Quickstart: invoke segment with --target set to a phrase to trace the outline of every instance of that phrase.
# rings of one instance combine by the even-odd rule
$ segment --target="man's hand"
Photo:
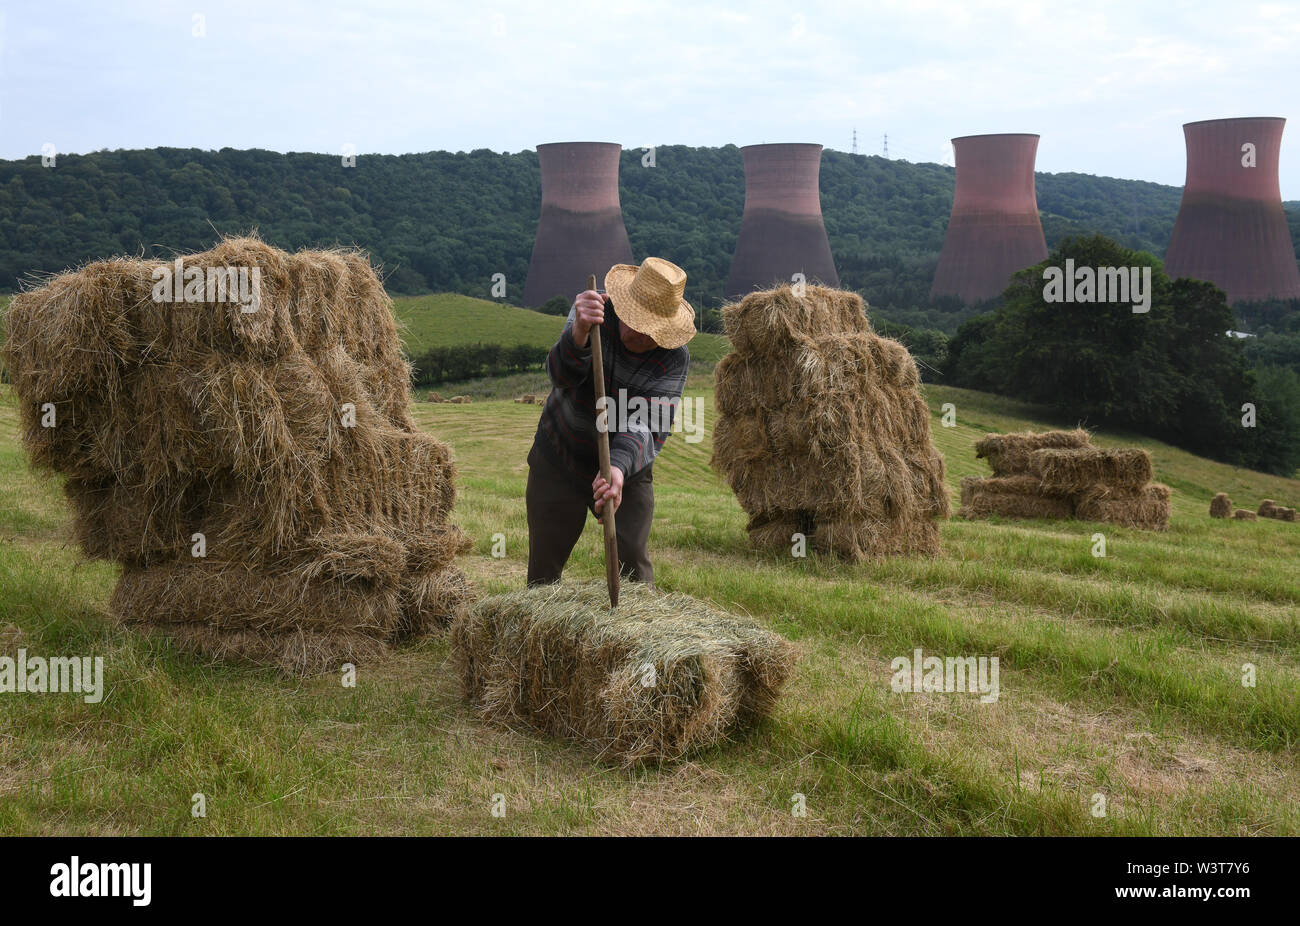
[[[604,505],[608,501],[611,506],[610,511],[615,514],[620,504],[624,483],[624,474],[621,469],[616,466],[610,466],[612,485],[604,480],[603,476],[598,474],[593,482],[594,506],[598,516],[598,522],[603,523],[603,516]]]
[[[573,336],[576,343],[579,347],[585,347],[592,327],[603,323],[606,297],[593,290],[587,290],[577,295],[575,302],[575,320],[573,328]]]

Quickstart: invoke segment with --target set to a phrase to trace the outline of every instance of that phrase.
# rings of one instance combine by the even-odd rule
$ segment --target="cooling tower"
[[[1190,277],[1212,282],[1225,291],[1230,302],[1300,297],[1300,274],[1280,196],[1279,175],[1280,144],[1286,119],[1263,117],[1200,121],[1183,125],[1187,151],[1186,183],[1165,260],[1165,270],[1171,278]],[[1255,166],[1245,166],[1249,160],[1252,145]]]
[[[576,142],[539,145],[537,149],[541,173],[542,199],[541,211],[524,292],[524,305],[534,307],[559,294],[571,298],[585,288],[587,276],[595,273],[600,280],[613,264],[633,262],[631,247],[621,213],[618,186],[620,145],[613,143]]]
[[[819,174],[822,145],[812,144],[767,144],[742,147],[746,192],[741,225],[726,288],[728,298],[739,298],[755,289],[765,289],[778,282],[791,282],[792,274],[802,271],[808,283],[821,282],[837,288],[839,284],[820,208]]]
[[[1005,289],[1013,273],[1046,259],[1048,252],[1038,213],[1034,175],[1038,134],[994,134],[953,138],[956,176],[954,203],[931,290],[930,296],[953,295],[970,304],[997,296]]]

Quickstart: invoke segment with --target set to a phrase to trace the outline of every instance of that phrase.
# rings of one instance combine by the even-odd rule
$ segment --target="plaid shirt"
[[[621,469],[627,479],[650,467],[667,438],[675,412],[672,402],[681,398],[689,363],[688,347],[669,349],[657,347],[641,354],[628,351],[621,342],[619,321],[611,305],[607,303],[602,331],[602,343],[606,393],[615,401],[623,388],[630,399],[639,395],[648,401],[651,424],[667,422],[667,430],[655,431],[634,421],[621,432],[614,402],[607,405],[611,464]],[[533,450],[542,453],[583,482],[588,484],[599,470],[594,384],[590,336],[585,347],[578,347],[573,336],[575,313],[571,308],[565,328],[547,356],[547,370],[554,387],[541,413]]]

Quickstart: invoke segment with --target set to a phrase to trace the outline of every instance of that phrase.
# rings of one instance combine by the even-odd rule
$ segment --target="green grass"
[[[1171,530],[1156,534],[1080,522],[947,522],[940,556],[860,565],[753,553],[746,544],[744,513],[707,464],[711,444],[671,437],[656,467],[657,504],[652,546],[660,585],[745,611],[799,643],[802,661],[774,717],[737,741],[677,765],[626,771],[597,764],[579,748],[529,731],[484,724],[461,702],[443,638],[426,640],[380,665],[362,666],[357,688],[343,688],[335,676],[289,681],[264,671],[203,664],[112,626],[106,614],[115,568],[82,562],[62,540],[66,517],[58,484],[29,473],[17,444],[12,396],[0,390],[0,648],[40,654],[104,655],[107,693],[99,706],[65,695],[0,694],[0,833],[480,833],[1299,834],[1300,819],[1300,524],[1208,519],[1208,499],[1220,489],[1252,509],[1263,497],[1300,505],[1300,483],[1215,464],[1159,443],[1119,434],[1099,434],[1101,444],[1138,444],[1153,452],[1158,477],[1176,489]],[[490,399],[465,406],[416,404],[417,420],[454,446],[461,474],[457,518],[477,542],[465,565],[484,591],[520,587],[526,566],[525,457],[540,409]],[[962,475],[986,472],[971,447],[980,432],[1059,424],[1018,403],[962,390],[929,387],[935,441],[945,455],[953,494]],[[930,655],[998,655],[1002,696],[992,705],[962,694],[893,694],[889,661],[920,646]],[[570,562],[569,578],[602,575],[600,536],[593,521]],[[687,394],[712,400],[708,377],[696,374]],[[207,819],[189,815],[194,793],[207,796]],[[957,427],[939,427],[941,405],[956,406]],[[491,535],[506,535],[506,558],[490,557]],[[1243,662],[1257,666],[1257,687],[1241,686]],[[1090,555],[1097,531],[1108,539],[1105,559]],[[1108,799],[1105,818],[1088,813],[1097,792]],[[490,814],[494,794],[505,795],[506,817]],[[807,817],[790,813],[798,794],[806,796]]]
[[[564,325],[563,318],[486,300],[455,294],[445,293],[418,297],[398,297],[394,299],[397,316],[404,326],[403,337],[408,353],[415,356],[432,347],[478,343],[523,344],[549,347],[557,338]],[[722,357],[729,348],[723,336],[701,333],[689,345],[692,359],[712,364]]]

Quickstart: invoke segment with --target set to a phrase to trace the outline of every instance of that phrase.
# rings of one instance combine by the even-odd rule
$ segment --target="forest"
[[[116,253],[166,255],[207,248],[218,235],[251,231],[283,249],[349,244],[366,249],[384,266],[390,291],[407,294],[447,291],[488,298],[494,273],[507,278],[506,301],[519,304],[540,207],[540,179],[536,152],[434,152],[406,155],[359,155],[349,168],[338,155],[161,148],[57,156],[53,167],[43,167],[39,157],[0,162],[0,291],[14,291],[24,279]],[[955,174],[950,167],[827,150],[822,158],[821,189],[824,218],[842,285],[862,292],[880,319],[950,333],[978,310],[945,299],[932,304],[927,294],[950,210]],[[652,253],[673,260],[688,271],[688,298],[700,309],[706,330],[717,330],[717,315],[744,204],[744,175],[740,148],[656,147],[652,167],[639,148],[622,152],[620,191],[626,225],[637,260]],[[1071,173],[1037,175],[1038,203],[1049,248],[1070,236],[1102,233],[1124,247],[1162,256],[1179,206],[1179,187]],[[1300,240],[1300,208],[1288,215]]]

